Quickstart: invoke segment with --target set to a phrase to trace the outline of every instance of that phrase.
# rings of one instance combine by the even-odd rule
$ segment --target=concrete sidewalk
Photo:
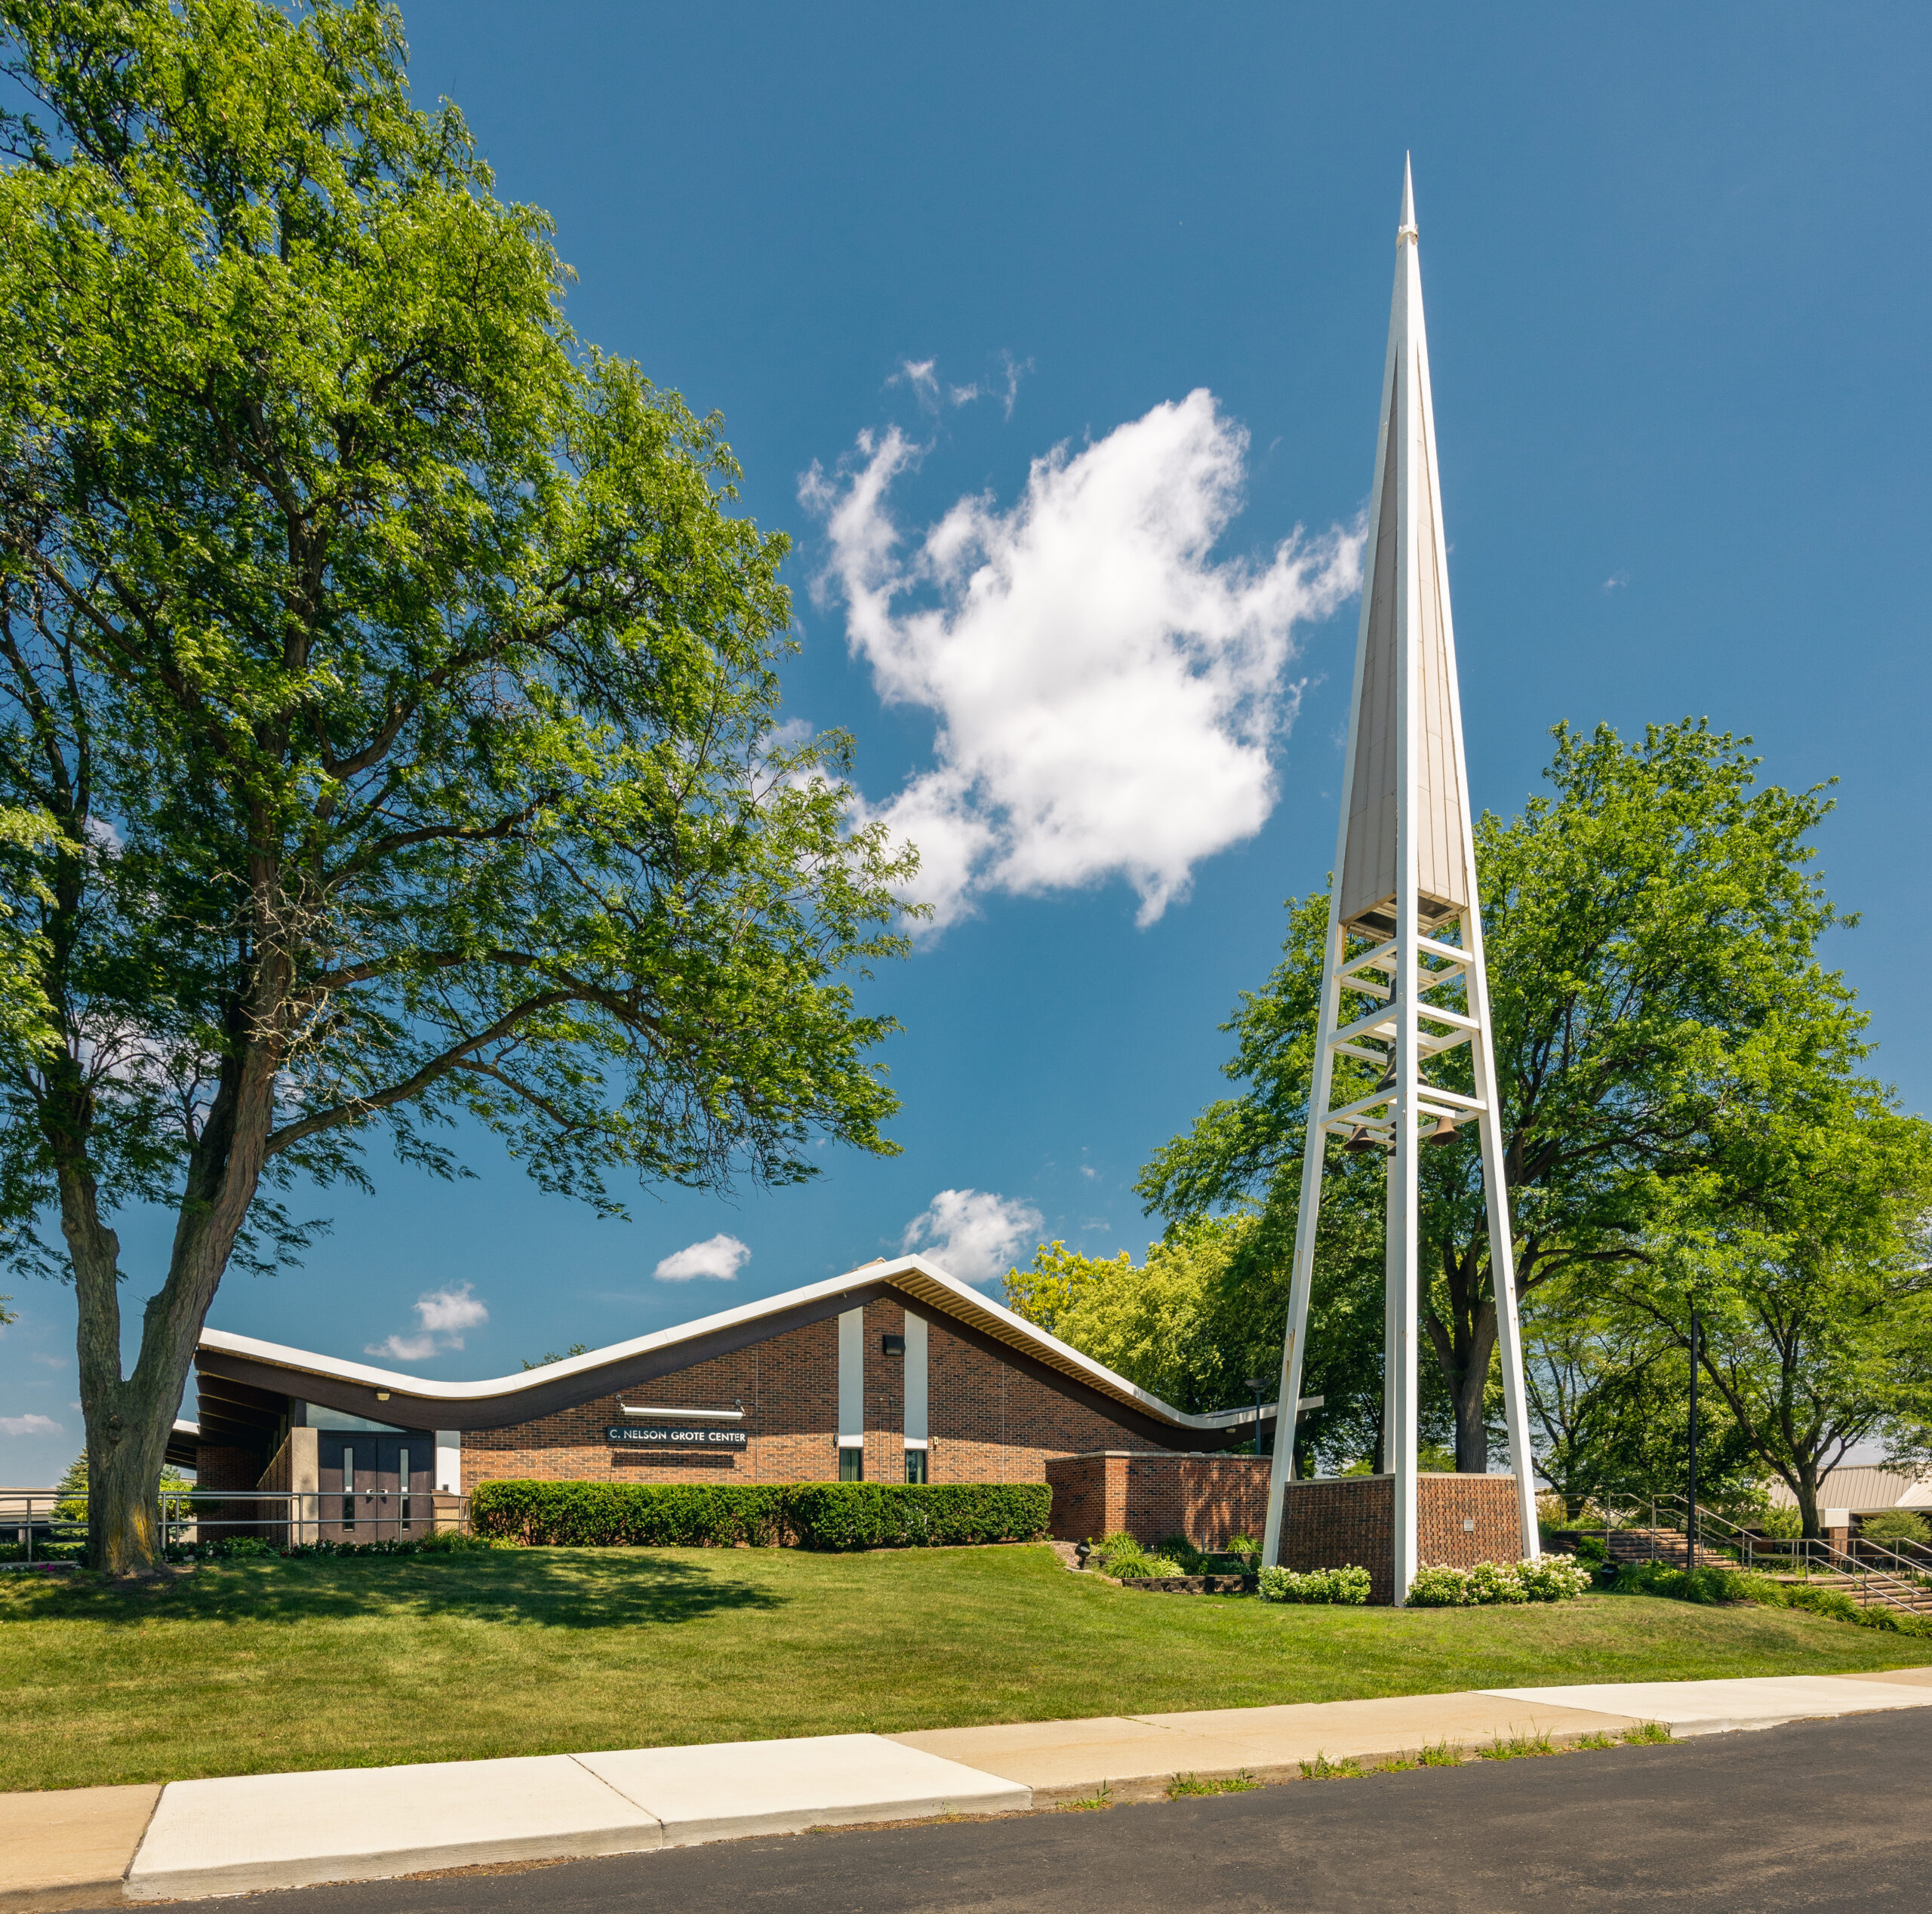
[[[399,1876],[468,1866],[618,1854],[838,1824],[1045,1809],[1101,1791],[1120,1801],[1161,1795],[1177,1774],[1291,1779],[1317,1756],[1373,1762],[1446,1743],[1473,1754],[1494,1740],[1545,1734],[1557,1744],[1657,1721],[1686,1736],[1878,1710],[1932,1706],[1932,1668],[1848,1676],[1528,1688],[925,1731],[890,1737],[866,1734],[250,1777],[0,1797],[0,1914],[106,1906]]]

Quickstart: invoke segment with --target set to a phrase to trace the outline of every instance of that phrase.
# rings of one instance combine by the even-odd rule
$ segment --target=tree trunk
[[[1486,1361],[1458,1380],[1455,1399],[1457,1467],[1458,1472],[1481,1474],[1487,1472],[1487,1431],[1484,1413],[1488,1365]]]
[[[86,1417],[88,1461],[88,1559],[90,1565],[115,1577],[150,1573],[162,1555],[158,1483],[177,1395],[157,1413],[152,1392],[128,1383],[112,1392],[119,1401],[112,1408],[97,1400]]]
[[[140,1349],[131,1377],[122,1377],[118,1236],[100,1219],[95,1184],[80,1151],[69,1151],[60,1170],[62,1223],[74,1270],[79,1312],[76,1346],[89,1457],[88,1564],[114,1576],[152,1574],[162,1556],[158,1484],[169,1439],[203,1325],[259,1182],[272,1105],[272,1065],[265,1051],[257,1049],[218,1092],[190,1159],[165,1282],[145,1306]]]
[[[1797,1493],[1801,1520],[1802,1537],[1807,1540],[1820,1539],[1823,1534],[1817,1504],[1818,1473],[1815,1460],[1806,1460],[1798,1462]]]
[[[1457,1472],[1481,1474],[1487,1471],[1487,1432],[1483,1411],[1489,1371],[1496,1346],[1497,1331],[1494,1299],[1484,1282],[1484,1266],[1478,1240],[1459,1256],[1452,1245],[1444,1245],[1443,1280],[1451,1317],[1446,1324],[1432,1306],[1425,1304],[1423,1319],[1436,1359],[1450,1389],[1454,1414]]]

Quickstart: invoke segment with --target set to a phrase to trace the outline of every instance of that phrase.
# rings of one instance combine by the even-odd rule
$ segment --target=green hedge
[[[1762,1574],[1711,1566],[1689,1571],[1658,1563],[1633,1563],[1621,1568],[1615,1583],[1618,1591],[1707,1604],[1742,1602],[1803,1610],[1868,1628],[1905,1634],[1932,1635],[1932,1618],[1882,1606],[1860,1608],[1846,1589],[1804,1582],[1782,1582]]]
[[[912,1485],[843,1483],[795,1485],[787,1491],[789,1523],[798,1546],[818,1549],[840,1550],[869,1547],[960,1545],[1032,1540],[1045,1534],[1050,1514],[1051,1491],[1046,1483]]]
[[[509,1480],[480,1483],[470,1497],[470,1525],[474,1532],[533,1546],[774,1546],[786,1539],[786,1487]]]
[[[743,1485],[497,1481],[478,1485],[470,1497],[470,1524],[475,1533],[534,1546],[795,1546],[829,1550],[1030,1540],[1045,1532],[1051,1493],[1046,1484],[906,1485],[846,1483]]]

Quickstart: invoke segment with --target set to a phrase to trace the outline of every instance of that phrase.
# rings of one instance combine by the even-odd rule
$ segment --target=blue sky
[[[213,1324],[353,1357],[397,1337],[420,1373],[485,1376],[574,1340],[606,1342],[823,1276],[922,1237],[977,1276],[1044,1235],[1104,1254],[1149,1237],[1130,1186],[1147,1155],[1222,1089],[1220,1021],[1274,957],[1284,897],[1321,885],[1331,857],[1354,611],[1333,568],[1368,488],[1403,152],[1413,150],[1472,780],[1478,803],[1510,811],[1534,787],[1557,719],[1625,729],[1694,713],[1757,740],[1772,780],[1843,780],[1820,845],[1833,894],[1865,920],[1831,947],[1873,1014],[1879,1070],[1922,1108],[1932,1057],[1903,955],[1925,942],[1927,443],[1924,219],[1932,16],[1906,7],[1340,9],[688,8],[416,0],[406,11],[418,97],[457,100],[510,197],[555,215],[579,331],[725,418],[752,516],[790,531],[801,653],[786,679],[791,716],[853,731],[867,804],[928,822],[948,924],[867,992],[906,1026],[888,1048],[903,1155],[881,1162],[829,1150],[816,1185],[734,1201],[640,1192],[631,1224],[601,1223],[535,1190],[487,1137],[471,1140],[476,1180],[442,1186],[377,1160],[377,1195],[318,1197],[336,1229],[300,1270],[226,1285]],[[78,1447],[69,1292],[21,1279],[0,1351],[0,1479],[43,1480]],[[162,1224],[125,1220],[132,1321],[166,1245]],[[661,1260],[724,1235],[749,1251],[687,1259],[734,1275],[659,1279]],[[1189,688],[1163,619],[1187,617],[1211,635]],[[961,559],[924,541],[961,504]],[[983,565],[1001,587],[977,609],[963,585]],[[897,531],[884,571],[860,555]]]

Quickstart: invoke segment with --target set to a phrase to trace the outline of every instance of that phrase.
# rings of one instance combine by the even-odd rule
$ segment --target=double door
[[[319,1432],[318,1462],[321,1539],[355,1541],[414,1538],[433,1526],[434,1438],[427,1431],[395,1434],[325,1431]]]

